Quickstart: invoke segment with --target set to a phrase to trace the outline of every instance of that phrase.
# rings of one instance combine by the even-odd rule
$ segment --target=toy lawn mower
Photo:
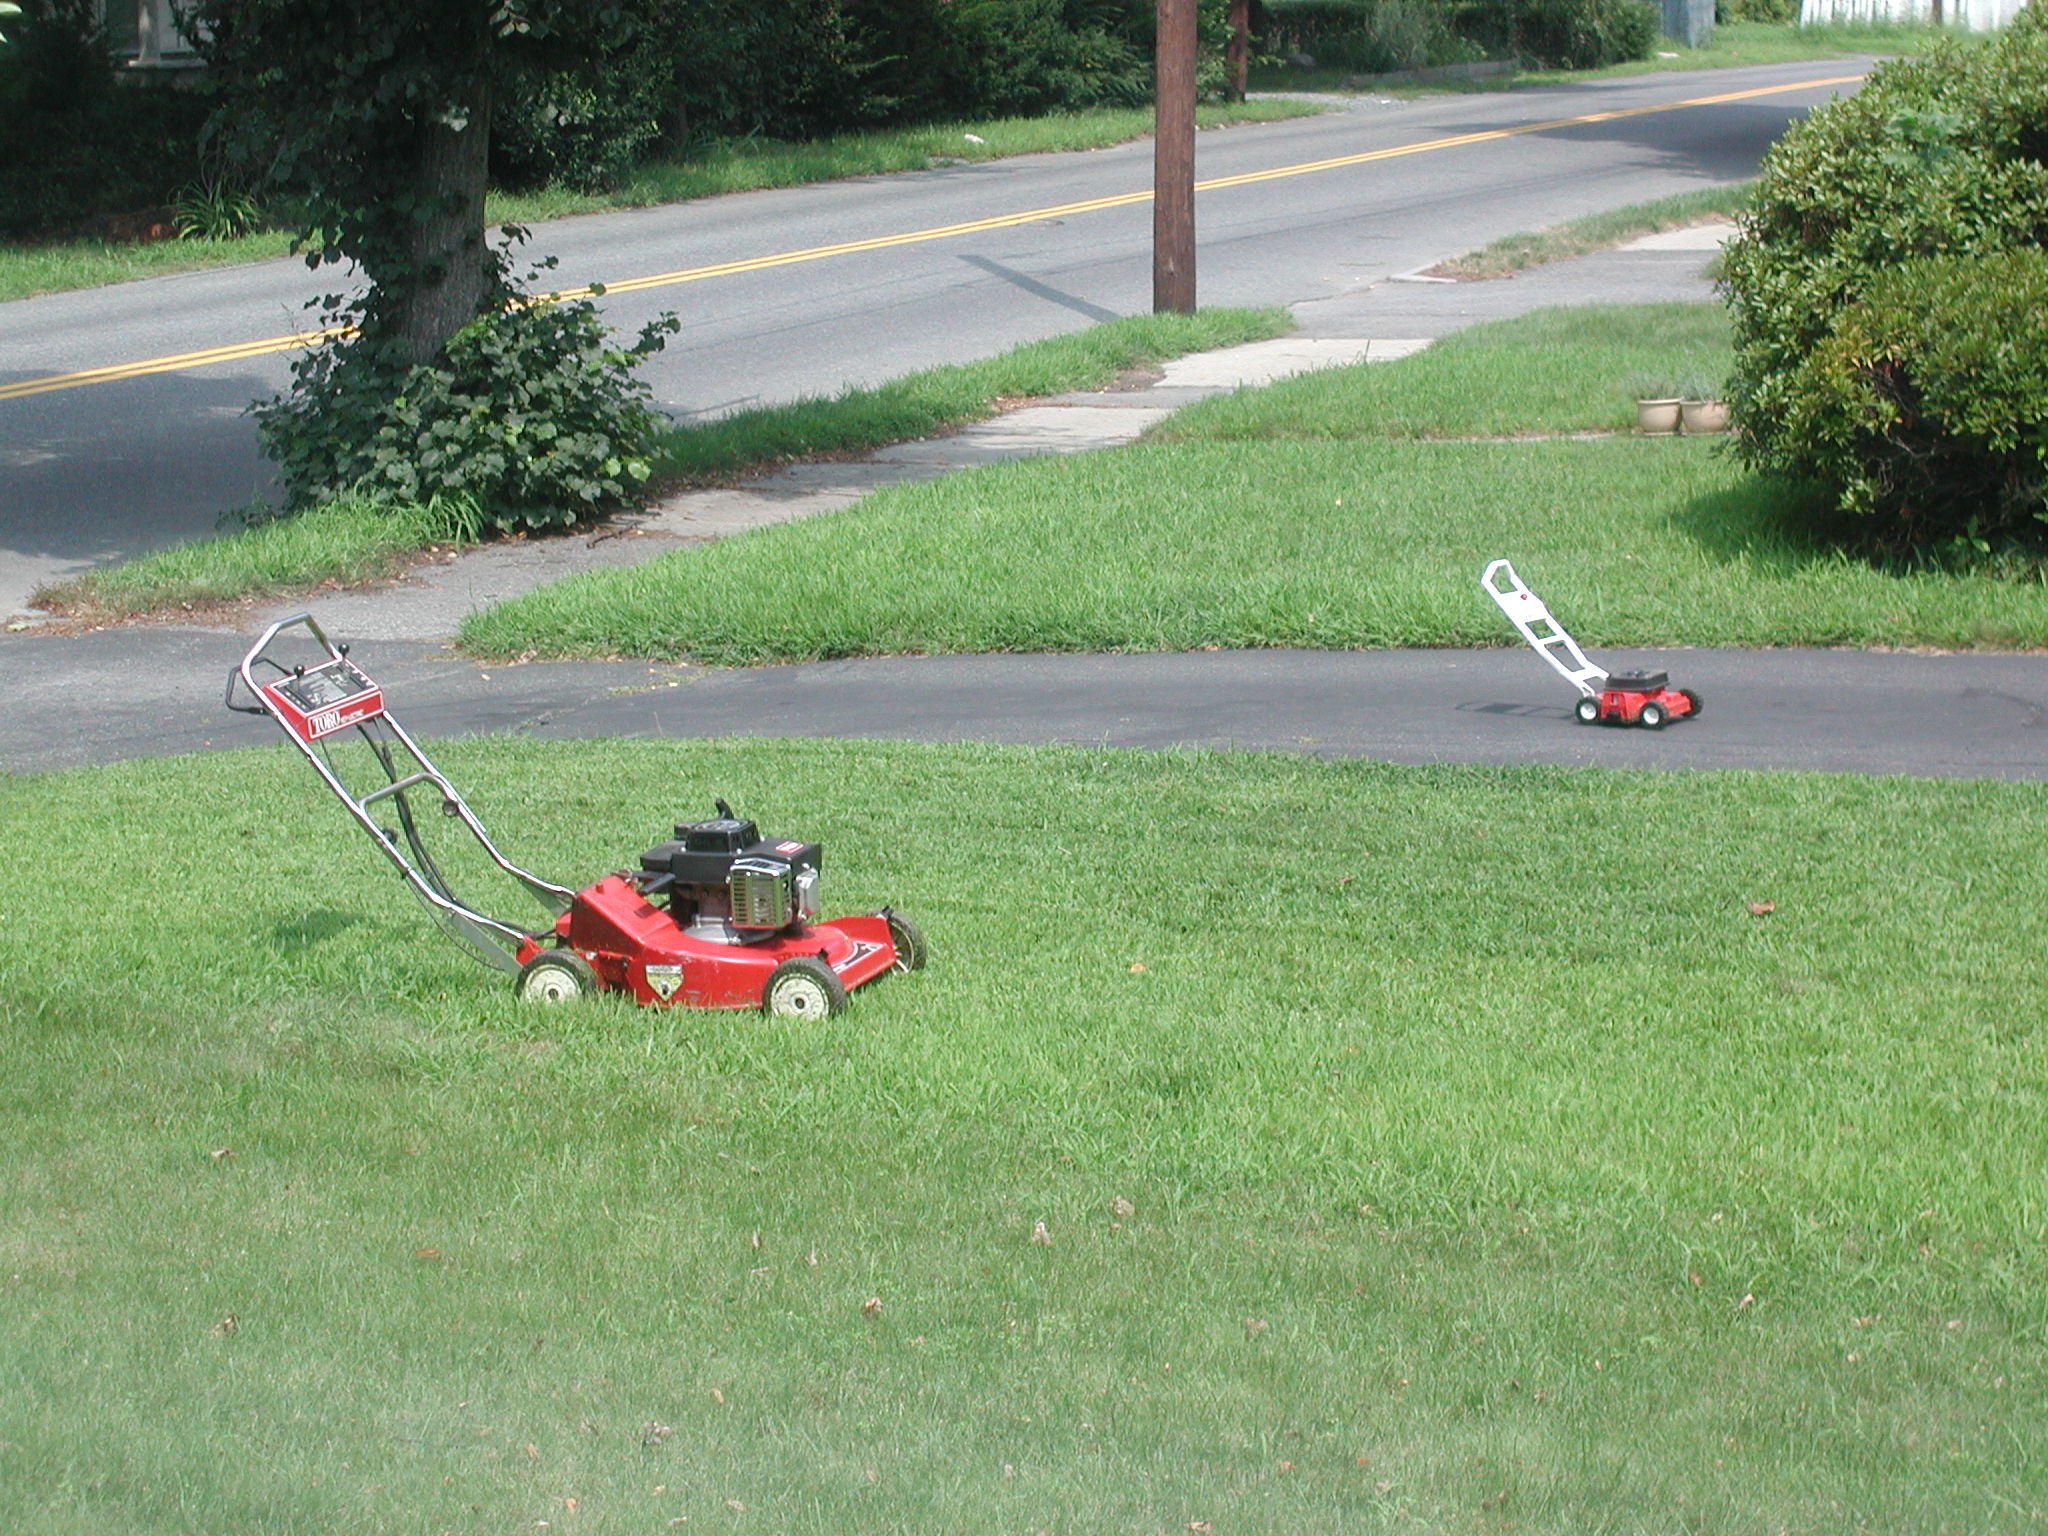
[[[893,910],[818,922],[822,848],[814,842],[766,838],[720,799],[715,818],[674,827],[675,836],[641,854],[638,869],[609,875],[582,890],[570,890],[515,866],[500,853],[471,809],[385,707],[382,691],[305,613],[270,625],[228,678],[227,708],[273,717],[453,939],[485,963],[510,974],[521,999],[552,1002],[602,991],[628,992],[642,1006],[753,1009],[791,1018],[817,1018],[843,1009],[850,991],[887,973],[922,969],[927,949],[915,925]],[[425,832],[434,811],[459,823],[490,863],[526,890],[552,917],[551,925],[535,932],[492,918],[458,898],[429,849]],[[343,779],[329,742],[353,732],[369,746],[372,788],[358,795]],[[285,665],[268,654],[285,631],[302,627],[318,649],[310,664]]]
[[[1633,724],[1657,730],[1669,721],[1698,716],[1701,710],[1701,695],[1692,689],[1671,689],[1666,671],[1629,674],[1610,673],[1589,661],[1574,641],[1520,578],[1506,558],[1489,563],[1479,580],[1485,589],[1537,653],[1581,692],[1574,712],[1581,723]]]

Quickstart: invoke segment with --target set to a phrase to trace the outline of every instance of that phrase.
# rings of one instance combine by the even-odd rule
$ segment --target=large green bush
[[[725,140],[755,136],[795,140],[844,130],[983,115],[1022,115],[1147,101],[1151,90],[1153,8],[1142,0],[785,0],[759,5],[737,0],[639,0],[646,24],[601,46],[572,74],[555,69],[500,102],[494,129],[493,176],[516,186],[556,182],[593,190],[616,182],[659,141]]]
[[[646,24],[620,32],[590,48],[574,70],[563,71],[553,59],[500,101],[493,124],[492,171],[498,184],[521,188],[553,183],[591,191],[615,185],[658,143],[747,137],[802,138],[858,116],[864,96],[859,51],[840,0],[782,0],[773,4],[749,4],[742,0],[640,0]]]
[[[1457,31],[1450,8],[1424,0],[1277,0],[1264,8],[1259,41],[1262,52],[1280,56],[1307,55],[1321,65],[1372,74],[1422,69],[1478,59],[1484,50]]]
[[[1646,0],[1478,0],[1463,14],[1461,29],[1493,54],[1518,56],[1542,68],[1591,69],[1650,57],[1661,27],[1660,12]]]
[[[1757,467],[1815,481],[1846,511],[1867,516],[1878,540],[1900,553],[1934,551],[1958,538],[1985,540],[2042,532],[2041,435],[2048,420],[2048,348],[2025,306],[2041,302],[2039,254],[2048,240],[2048,35],[2030,10],[1992,48],[1954,48],[1881,66],[1861,92],[1817,111],[1772,149],[1723,266],[1736,340],[1734,406],[1743,454]],[[2004,428],[1988,424],[1993,411],[2014,413]]]
[[[841,105],[845,120],[820,127],[919,122],[976,115],[1018,115],[1147,99],[1151,88],[1153,6],[1140,0],[842,0],[858,54],[858,90]]]
[[[422,503],[439,496],[474,504],[486,529],[511,530],[567,526],[633,500],[648,477],[656,435],[669,425],[649,404],[647,388],[632,370],[676,328],[672,316],[650,325],[630,348],[613,347],[593,306],[586,302],[521,301],[478,318],[458,332],[436,364],[405,369],[391,364],[362,337],[327,344],[295,362],[293,390],[255,409],[264,450],[276,461],[290,511],[354,493],[392,504]]]
[[[1885,510],[1901,543],[1917,546],[1959,538],[1985,548],[1991,535],[2029,526],[2043,508],[2048,482],[2048,249],[2022,248],[1982,255],[1942,256],[1913,261],[1879,275],[1795,370],[1780,431],[1802,443],[1806,471],[1834,486],[1845,505]]]

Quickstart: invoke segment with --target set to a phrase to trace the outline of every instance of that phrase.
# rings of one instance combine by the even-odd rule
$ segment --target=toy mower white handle
[[[1610,674],[1592,662],[1516,573],[1506,558],[1492,561],[1483,571],[1480,583],[1516,628],[1541,657],[1587,697],[1595,696]]]

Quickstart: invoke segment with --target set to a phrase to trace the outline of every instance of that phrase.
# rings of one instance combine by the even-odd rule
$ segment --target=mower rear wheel
[[[846,1006],[847,992],[839,977],[821,960],[809,955],[786,960],[773,971],[763,990],[762,1008],[765,1013],[779,1017],[803,1020],[824,1018],[838,1013]]]
[[[1651,701],[1643,704],[1638,717],[1639,724],[1647,729],[1654,730],[1660,729],[1666,723],[1667,715],[1665,707],[1657,702]]]
[[[594,994],[599,990],[599,982],[593,967],[579,954],[567,948],[539,953],[521,969],[515,984],[516,995],[522,1002],[549,1003],[572,1001]]]
[[[1575,714],[1580,722],[1588,724],[1596,723],[1600,715],[1599,701],[1590,697],[1582,697],[1575,706]]]
[[[890,909],[885,909],[882,915],[886,918],[890,939],[897,955],[891,969],[900,973],[921,970],[926,965],[928,952],[926,942],[919,928],[905,916]]]

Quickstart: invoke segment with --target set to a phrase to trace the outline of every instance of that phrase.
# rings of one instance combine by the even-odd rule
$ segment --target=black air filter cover
[[[675,836],[687,852],[737,854],[760,838],[755,823],[747,819],[722,817],[693,824],[678,824],[675,828]]]

